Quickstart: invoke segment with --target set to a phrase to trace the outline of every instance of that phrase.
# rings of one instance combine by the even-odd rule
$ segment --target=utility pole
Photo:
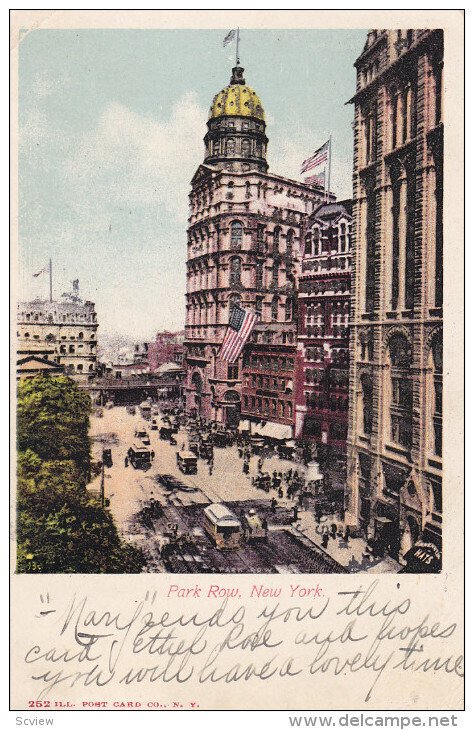
[[[105,474],[104,453],[104,449],[102,449],[102,456],[101,479],[100,489],[101,505],[103,509],[105,506]]]

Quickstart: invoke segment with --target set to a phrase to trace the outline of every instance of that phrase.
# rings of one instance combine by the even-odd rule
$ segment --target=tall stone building
[[[80,382],[87,382],[93,379],[96,373],[97,359],[97,331],[98,325],[94,302],[80,300],[78,297],[67,297],[59,301],[49,301],[37,300],[19,303],[17,313],[17,348],[19,357],[26,357],[30,355],[38,355],[64,367],[65,373]]]
[[[192,180],[188,237],[185,346],[186,381],[185,390],[187,411],[207,419],[237,425],[240,417],[272,420],[289,425],[292,432],[294,400],[292,378],[296,348],[295,273],[300,254],[301,228],[304,219],[325,196],[322,190],[268,172],[266,125],[262,103],[253,89],[246,85],[242,68],[238,65],[233,69],[230,84],[217,94],[212,102],[205,141],[205,158]],[[256,310],[260,318],[252,341],[236,363],[229,365],[218,358],[219,350],[228,325],[230,308],[234,302]],[[270,380],[265,386],[256,384],[259,374]],[[285,377],[273,377],[283,368]]]
[[[308,217],[304,229],[304,247],[298,286],[298,338],[295,395],[295,436],[311,442],[317,447],[318,461],[333,485],[345,486],[348,403],[350,286],[351,280],[351,200],[338,203],[322,204]]]
[[[358,526],[365,534],[378,538],[392,556],[401,559],[418,539],[440,544],[442,516],[442,378],[443,217],[443,32],[439,30],[372,30],[368,35],[364,50],[356,62],[357,76],[354,134],[354,215],[355,237],[353,251],[351,352],[348,466],[347,522]]]

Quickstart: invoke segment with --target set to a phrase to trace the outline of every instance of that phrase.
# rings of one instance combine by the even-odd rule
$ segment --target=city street
[[[397,564],[389,558],[370,562],[366,556],[366,544],[361,538],[354,538],[347,542],[338,538],[330,541],[326,549],[321,548],[322,536],[312,510],[300,509],[295,522],[293,513],[294,501],[285,497],[277,500],[277,506],[272,509],[271,501],[276,491],[265,492],[252,486],[251,477],[257,473],[257,456],[251,458],[249,476],[244,474],[236,446],[214,449],[214,469],[210,476],[208,464],[199,458],[197,475],[183,475],[176,465],[176,452],[187,447],[187,432],[183,427],[176,436],[177,446],[159,438],[159,430],[151,431],[151,422],[144,421],[137,408],[136,415],[129,414],[124,406],[103,410],[103,417],[91,416],[91,434],[93,441],[93,459],[101,460],[103,444],[112,450],[113,466],[105,469],[104,491],[117,526],[124,539],[142,548],[147,556],[147,567],[149,571],[254,573],[287,572],[339,572],[365,570],[376,572],[393,571]],[[223,502],[238,516],[252,508],[269,523],[267,540],[244,545],[239,549],[222,551],[216,548],[203,529],[203,510],[209,503]],[[156,454],[148,472],[125,465],[125,458],[137,427],[146,429],[150,437],[150,449]],[[284,472],[296,465],[292,462],[273,457],[264,461],[263,470]],[[166,562],[160,550],[174,536],[172,530],[186,539],[178,541],[180,547]],[[100,492],[100,474],[90,485],[91,490]]]

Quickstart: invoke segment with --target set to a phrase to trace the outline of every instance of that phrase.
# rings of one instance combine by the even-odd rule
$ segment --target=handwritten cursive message
[[[57,597],[36,613],[31,623],[24,660],[28,679],[34,682],[36,699],[59,698],[64,687],[87,690],[108,687],[118,693],[123,687],[164,686],[178,688],[192,683],[193,689],[213,684],[228,687],[237,683],[270,683],[274,680],[316,682],[323,675],[343,679],[354,675],[360,696],[366,702],[375,697],[382,677],[421,674],[430,682],[435,675],[449,675],[463,682],[463,657],[452,650],[463,641],[456,623],[444,622],[418,608],[415,601],[399,590],[388,601],[377,579],[368,586],[326,594],[320,583],[302,584],[296,581],[282,588],[256,583],[247,589],[221,586],[212,582],[183,586],[173,582],[141,597],[129,595],[129,610],[116,610],[85,594]]]

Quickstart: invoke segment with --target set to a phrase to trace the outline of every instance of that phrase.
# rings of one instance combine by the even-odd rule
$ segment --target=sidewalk
[[[310,511],[300,511],[297,522],[293,526],[321,550],[351,572],[386,573],[398,572],[402,566],[391,557],[375,558],[371,555],[366,542],[363,538],[355,537],[349,537],[348,543],[337,535],[334,540],[331,536],[326,548],[322,548],[322,538],[321,527],[317,526],[314,514]],[[325,523],[329,526],[334,522],[339,526],[341,521],[338,515],[328,516]],[[290,500],[284,500],[290,507],[294,505]]]

